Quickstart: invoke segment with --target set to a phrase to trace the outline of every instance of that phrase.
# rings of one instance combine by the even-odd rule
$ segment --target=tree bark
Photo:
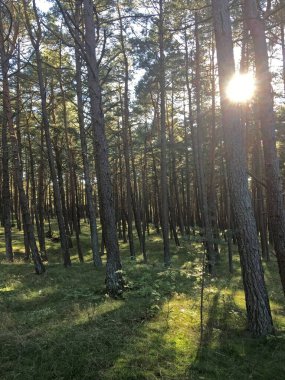
[[[221,100],[222,116],[222,122],[224,129],[224,133],[230,196],[234,218],[237,229],[237,235],[246,303],[248,326],[252,334],[256,336],[263,336],[273,332],[273,326],[270,308],[260,256],[257,232],[249,190],[247,178],[245,150],[240,118],[237,106],[231,103],[226,96],[226,89],[228,82],[234,74],[235,70],[231,25],[228,0],[212,0],[213,23],[214,24],[217,54]]]
[[[10,193],[9,164],[9,157],[8,138],[7,117],[4,106],[3,109],[2,138],[2,216],[4,229],[6,254],[6,259],[11,262],[13,261],[12,237],[11,228],[11,197]]]
[[[19,149],[16,135],[13,123],[13,119],[10,95],[8,73],[10,56],[4,52],[4,46],[3,31],[0,29],[0,44],[1,48],[0,55],[2,76],[3,96],[3,109],[5,117],[5,122],[9,131],[9,135],[11,143],[12,157],[16,181],[19,192],[20,205],[22,212],[23,224],[25,224],[28,239],[31,251],[36,273],[41,274],[45,272],[45,268],[40,257],[37,246],[29,208],[27,195],[24,190],[23,179],[23,171],[20,159]]]
[[[87,61],[88,85],[91,109],[91,120],[93,136],[95,148],[95,160],[98,183],[99,199],[102,227],[107,254],[106,277],[106,282],[107,292],[112,296],[117,297],[123,290],[123,281],[121,271],[121,263],[119,253],[119,248],[116,230],[115,210],[114,209],[110,169],[108,159],[108,148],[105,133],[104,118],[102,106],[102,97],[99,76],[99,69],[95,51],[96,47],[95,26],[93,11],[93,2],[90,0],[84,0],[85,44],[85,49]]]
[[[195,60],[196,106],[196,114],[197,128],[192,129],[194,133],[193,139],[193,143],[196,147],[196,164],[198,188],[198,194],[200,201],[200,209],[203,226],[204,229],[203,234],[205,238],[205,245],[207,252],[207,268],[210,274],[214,274],[216,257],[213,244],[214,241],[212,228],[209,216],[209,208],[207,194],[205,166],[204,154],[203,150],[202,121],[201,98],[201,73],[200,68],[201,64],[200,55],[200,45],[197,13],[195,16],[195,35],[196,53]]]
[[[129,136],[130,121],[129,120],[129,64],[126,51],[124,38],[123,31],[123,26],[120,9],[120,6],[117,2],[117,8],[118,14],[120,21],[120,42],[122,51],[124,67],[124,88],[122,106],[123,111],[122,122],[122,132],[123,150],[125,163],[126,179],[126,183],[127,197],[126,195],[127,211],[128,237],[129,243],[130,253],[132,260],[136,255],[134,246],[133,235],[133,218],[132,201],[133,195],[131,183],[130,158],[129,145],[130,145]]]
[[[284,90],[283,95],[285,99],[285,20],[282,19],[280,27],[281,35],[281,43],[282,55],[283,73],[283,86]],[[283,11],[284,15],[285,15],[285,11],[284,13]],[[284,9],[282,10],[284,11]]]
[[[82,92],[82,69],[81,71],[82,61],[80,55],[79,47],[75,44],[76,83],[77,104],[78,110],[78,119],[80,134],[80,139],[82,155],[85,186],[86,197],[88,213],[90,224],[91,242],[91,246],[94,266],[100,268],[102,267],[102,262],[100,254],[99,242],[98,237],[96,215],[96,210],[93,196],[92,191],[92,186],[90,176],[90,167],[88,151],[87,146],[87,141],[86,134],[84,126],[84,108]],[[81,0],[76,0],[76,13],[75,15],[76,25],[79,26]],[[78,31],[76,28],[75,32],[78,40],[80,36]]]
[[[265,163],[266,190],[268,210],[268,217],[278,264],[279,272],[284,294],[285,296],[285,214],[279,164],[276,147],[275,122],[275,118],[273,104],[273,95],[271,85],[271,75],[269,71],[269,65],[264,22],[259,16],[256,0],[245,0],[245,9],[246,21],[252,37],[254,48],[256,70],[257,82],[257,91],[259,115],[263,144],[264,159]]]
[[[61,247],[63,256],[64,266],[67,267],[71,266],[68,239],[67,240],[65,221],[64,221],[60,190],[57,175],[55,161],[50,133],[50,127],[47,109],[46,94],[46,90],[44,82],[42,64],[42,59],[40,50],[41,30],[35,0],[33,0],[33,10],[36,20],[37,28],[36,37],[34,36],[28,13],[27,4],[27,0],[23,0],[26,23],[31,42],[34,47],[37,65],[38,82],[40,91],[42,114],[42,121],[45,134],[47,152],[49,165],[52,179],[56,213],[60,235]]]
[[[160,88],[160,126],[161,149],[160,174],[161,180],[160,184],[161,198],[161,226],[163,238],[164,252],[164,262],[165,266],[170,266],[169,235],[169,216],[168,193],[167,167],[166,148],[167,144],[166,139],[166,112],[165,108],[166,96],[165,69],[164,37],[164,0],[159,0],[159,64],[160,74],[159,78]]]

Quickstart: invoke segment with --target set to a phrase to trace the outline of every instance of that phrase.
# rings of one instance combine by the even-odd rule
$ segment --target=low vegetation
[[[3,238],[0,242],[0,354],[1,358],[0,375],[1,380],[20,379],[102,379],[115,380],[148,379],[282,379],[285,369],[285,318],[284,303],[275,258],[264,265],[276,334],[262,339],[253,339],[246,330],[246,312],[238,259],[238,254],[234,256],[234,275],[227,274],[226,246],[221,245],[222,249],[215,279],[206,276],[205,281],[203,313],[203,341],[200,341],[201,324],[200,320],[201,286],[203,253],[201,244],[196,241],[181,241],[181,248],[171,245],[172,265],[166,270],[162,263],[161,238],[153,233],[148,238],[149,264],[143,264],[141,256],[135,261],[130,260],[128,246],[121,243],[121,252],[127,289],[122,299],[112,300],[105,294],[104,271],[94,269],[88,244],[88,229],[85,225],[82,237],[85,254],[85,264],[80,264],[75,253],[72,258],[73,266],[68,269],[63,268],[58,243],[50,242],[48,249],[50,253],[46,273],[41,276],[35,275],[32,264],[23,261],[24,252],[21,234],[17,233],[19,241],[15,241],[16,260],[13,264],[5,262]]]

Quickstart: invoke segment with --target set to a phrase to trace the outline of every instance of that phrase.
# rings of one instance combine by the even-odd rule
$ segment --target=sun
[[[253,96],[255,91],[255,81],[252,73],[246,73],[242,74],[236,73],[232,78],[228,84],[226,91],[226,94],[229,100],[235,103],[245,103],[249,101]]]

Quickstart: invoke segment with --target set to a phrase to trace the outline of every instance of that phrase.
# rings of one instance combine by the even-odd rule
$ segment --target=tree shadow
[[[104,284],[105,270],[94,270],[92,263],[78,264],[67,270],[59,264],[48,265],[47,275],[37,276],[32,273],[32,265],[22,264],[20,276],[18,266],[7,265],[7,280],[11,276],[16,285],[0,306],[0,311],[4,317],[0,326],[5,327],[5,331],[0,329],[0,378],[6,380],[18,378],[25,380],[36,379],[88,379],[93,380],[176,379],[268,379],[281,378],[284,368],[282,356],[285,352],[284,339],[281,335],[263,340],[252,339],[245,331],[245,311],[236,303],[236,293],[242,289],[239,273],[221,278],[207,279],[205,332],[203,342],[199,350],[197,344],[199,324],[193,325],[198,318],[197,314],[191,319],[191,307],[199,310],[201,271],[199,267],[201,261],[196,252],[189,256],[187,249],[181,248],[175,251],[175,266],[166,270],[156,252],[150,254],[150,264],[146,265],[138,262],[130,262],[126,265],[128,290],[122,300],[112,300],[106,297]],[[176,314],[171,321],[171,311],[166,308],[176,296],[178,305],[180,296],[192,302],[186,305],[189,309],[180,313],[188,322],[182,333],[189,329],[190,334],[173,338],[170,333],[175,334],[183,320]]]
[[[279,379],[283,378],[285,369],[284,357],[285,347],[285,334],[281,332],[275,336],[270,336],[266,338],[252,338],[248,331],[245,330],[246,322],[246,315],[237,305],[232,294],[224,295],[219,291],[213,296],[210,308],[203,338],[195,359],[188,368],[187,373],[187,379]]]
[[[111,300],[98,293],[97,297],[102,297],[96,301],[83,297],[83,293],[77,298],[76,302],[66,299],[59,300],[63,292],[56,286],[52,295],[52,301],[45,296],[42,303],[40,294],[36,300],[21,300],[18,296],[17,305],[13,308],[12,313],[17,315],[16,322],[10,331],[0,334],[0,356],[7,359],[1,362],[0,371],[1,379],[12,379],[18,377],[24,380],[33,378],[50,379],[148,379],[154,371],[154,376],[159,376],[163,360],[173,363],[175,359],[175,347],[163,339],[161,335],[161,327],[149,326],[156,318],[158,309],[154,305],[160,307],[164,301],[151,297],[140,295],[135,291],[129,293],[125,300]],[[52,304],[61,302],[62,308],[54,311]],[[158,359],[158,365],[155,364]]]

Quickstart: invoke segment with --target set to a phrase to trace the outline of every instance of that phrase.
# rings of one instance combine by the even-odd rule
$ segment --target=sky
[[[36,0],[36,4],[41,11],[46,12],[48,11],[51,6],[51,2],[50,4],[47,0]]]

